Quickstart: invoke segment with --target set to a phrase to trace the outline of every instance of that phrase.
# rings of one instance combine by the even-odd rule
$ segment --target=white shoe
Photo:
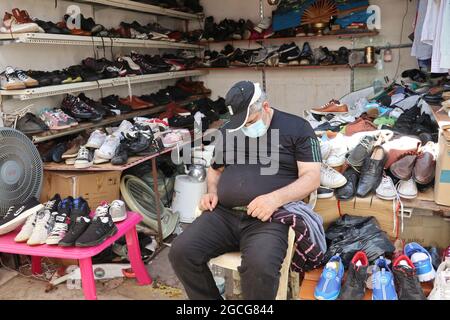
[[[101,147],[105,140],[107,136],[106,133],[103,132],[99,130],[95,130],[90,136],[85,146],[88,148],[93,148],[97,149]]]
[[[98,153],[99,149],[96,149],[94,152],[93,164],[98,164],[107,163],[111,161],[109,159],[105,159],[101,157],[100,157]]]
[[[341,134],[338,134],[335,139],[330,140],[331,147],[331,151],[326,161],[326,164],[332,167],[338,167],[344,164],[345,162],[345,156],[347,152],[348,151],[346,142],[344,138]]]
[[[37,217],[37,216],[36,212],[27,218],[27,219],[25,223],[22,227],[20,232],[15,237],[14,241],[19,243],[24,242],[26,242],[30,237],[34,229]]]
[[[62,213],[54,212],[53,215],[52,219],[54,219],[54,226],[51,232],[46,240],[46,244],[51,245],[56,245],[63,239],[66,234],[68,230],[68,220],[69,218],[66,213]]]
[[[438,268],[436,272],[436,276],[434,282],[434,287],[429,296],[428,295],[428,300],[450,300],[450,260],[447,260],[441,263]]]
[[[394,200],[397,196],[397,191],[394,184],[392,180],[389,176],[383,176],[381,181],[379,185],[376,189],[376,196],[381,199],[386,200]]]
[[[119,222],[124,220],[127,218],[127,214],[125,206],[125,203],[121,200],[114,200],[111,204],[109,208],[109,212],[112,218],[113,222]]]
[[[100,216],[104,216],[108,214],[109,212],[110,205],[106,202],[102,202],[96,209],[94,217]]]
[[[122,133],[124,133],[124,134],[130,130],[132,127],[133,129],[133,125],[130,121],[126,120],[123,120],[119,126],[112,134],[114,136],[116,136],[122,139]]]
[[[272,22],[271,19],[271,17],[264,17],[258,24],[258,25],[254,27],[254,30],[258,32],[258,33],[262,33],[262,32],[270,27]]]
[[[401,180],[397,185],[397,189],[400,197],[402,198],[409,199],[413,199],[417,197],[418,191],[417,186],[415,181],[412,178],[406,181]]]
[[[347,179],[341,174],[329,166],[323,163],[321,164],[320,179],[320,184],[324,187],[333,189],[338,188],[343,186],[347,183]]]
[[[114,135],[109,135],[104,141],[104,142],[98,150],[96,150],[96,155],[101,158],[105,159],[110,160],[114,157],[116,149],[117,149],[120,144],[120,137],[118,137]]]
[[[322,161],[326,161],[330,155],[332,148],[330,140],[324,140],[326,141],[319,140],[320,142],[320,147],[321,151]]]
[[[74,164],[74,167],[78,169],[83,169],[91,167],[93,164],[93,159],[94,155],[93,151],[89,149],[84,146],[81,146]]]
[[[51,212],[47,209],[45,209],[37,213],[37,217],[36,221],[35,226],[31,235],[27,242],[27,244],[31,246],[34,245],[38,245],[45,244],[48,237],[53,227],[54,221]]]

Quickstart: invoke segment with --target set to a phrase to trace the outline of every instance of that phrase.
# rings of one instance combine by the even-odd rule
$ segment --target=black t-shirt
[[[321,162],[321,156],[319,142],[310,124],[303,118],[273,109],[274,113],[267,134],[260,138],[254,139],[246,137],[241,130],[228,134],[226,124],[221,130],[223,140],[215,142],[215,156],[212,166],[215,169],[225,166],[218,184],[218,192],[219,204],[227,208],[248,205],[255,197],[274,191],[292,183],[298,178],[298,170],[297,161],[304,162]],[[232,141],[236,142],[234,147]]]

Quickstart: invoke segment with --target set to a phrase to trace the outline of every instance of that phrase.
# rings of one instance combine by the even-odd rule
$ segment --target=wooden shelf
[[[0,90],[0,96],[11,96],[18,99],[23,100],[35,99],[40,98],[70,93],[83,92],[91,90],[95,90],[105,88],[109,88],[119,86],[123,86],[131,84],[152,82],[166,80],[203,75],[208,72],[205,70],[190,70],[186,71],[182,71],[168,72],[127,77],[114,78],[88,82],[82,82],[70,84],[63,84],[59,85],[33,88],[31,88],[20,90]]]
[[[242,69],[259,71],[260,70],[288,70],[311,69],[351,69],[350,65],[340,65],[336,64],[334,65],[293,65],[273,67],[269,66],[246,66],[216,67],[218,68],[211,67],[203,68],[199,68],[199,70],[206,70],[210,71],[225,70],[229,71],[236,70],[240,70]],[[377,64],[360,64],[353,67],[354,68],[372,68]]]
[[[74,0],[80,3],[85,3],[97,5],[101,5],[115,8],[143,13],[147,13],[170,17],[187,20],[195,20],[202,19],[203,15],[201,14],[193,14],[175,10],[167,9],[157,6],[126,0]]]
[[[302,41],[316,40],[329,39],[348,39],[366,37],[376,36],[380,33],[376,30],[366,30],[359,32],[344,32],[325,35],[304,36],[288,37],[275,37],[263,39],[248,40],[234,40],[214,41],[210,41],[198,42],[202,45],[221,44],[225,44],[230,43],[232,44],[237,43],[246,43],[244,42],[251,43],[265,42],[278,41],[293,41],[297,40]]]
[[[95,37],[70,35],[63,35],[43,33],[18,33],[14,34],[0,34],[0,45],[11,44],[36,44],[40,45],[44,44],[49,45],[68,45],[77,46],[122,47],[145,48],[170,49],[180,49],[201,50],[205,48],[201,45],[170,41],[146,40],[123,38]]]
[[[32,141],[35,143],[39,143],[74,134],[90,129],[106,126],[111,124],[125,120],[131,119],[135,117],[141,117],[159,113],[163,112],[166,108],[166,105],[162,105],[146,109],[134,111],[128,113],[106,118],[96,123],[92,122],[81,123],[76,127],[63,130],[53,130],[47,131],[41,134],[32,136]],[[206,94],[192,96],[185,100],[180,102],[175,102],[182,106],[188,104],[193,101],[209,96],[210,93],[204,93]]]

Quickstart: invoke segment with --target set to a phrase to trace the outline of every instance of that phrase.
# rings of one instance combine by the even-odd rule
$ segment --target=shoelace
[[[88,159],[89,155],[89,150],[85,147],[81,147],[78,154],[78,158]]]
[[[59,235],[59,233],[64,232],[66,232],[68,229],[68,225],[65,223],[59,222],[55,224],[51,233],[53,235]]]
[[[19,80],[24,81],[28,79],[28,76],[21,70],[16,70],[16,74],[19,79]]]
[[[389,182],[388,182],[390,185],[395,191],[396,198],[393,201],[393,220],[394,224],[393,227],[393,231],[395,234],[397,227],[397,208],[398,206],[400,210],[401,222],[401,231],[403,234],[404,226],[404,207],[403,203],[401,199],[397,188],[401,181],[399,181],[395,186],[392,181],[393,180],[389,180]]]

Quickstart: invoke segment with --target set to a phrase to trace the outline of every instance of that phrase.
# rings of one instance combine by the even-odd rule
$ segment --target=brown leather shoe
[[[345,127],[345,135],[347,136],[351,136],[356,133],[360,132],[373,131],[377,130],[377,126],[375,125],[370,121],[366,119],[362,118],[358,118],[357,120],[349,124]]]
[[[315,108],[311,109],[311,113],[322,115],[331,114],[339,114],[348,113],[348,107],[346,104],[342,104],[337,100],[333,99],[324,105],[318,108]]]
[[[412,154],[405,155],[390,166],[390,170],[392,174],[396,177],[401,180],[408,180],[411,178],[417,157],[417,154],[413,151]]]
[[[412,152],[417,152],[421,144],[420,140],[418,138],[409,136],[402,136],[402,137],[391,140],[382,145],[388,154],[388,158],[385,164],[385,169],[387,169],[395,162],[403,156]]]
[[[136,110],[148,108],[153,106],[154,105],[149,102],[147,102],[135,96],[132,96],[131,101],[129,97],[119,99],[120,102],[131,107],[134,110]]]
[[[422,147],[416,161],[413,171],[413,178],[418,184],[425,185],[431,182],[435,176],[435,172],[437,152],[437,147],[435,143],[430,141],[426,145]]]
[[[78,152],[81,146],[85,144],[86,144],[87,140],[84,136],[81,135],[76,138],[68,142],[67,149],[62,156],[62,159],[68,159],[77,157]]]

